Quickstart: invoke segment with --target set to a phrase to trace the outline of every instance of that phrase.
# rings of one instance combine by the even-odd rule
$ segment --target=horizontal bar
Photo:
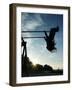
[[[51,32],[49,31],[45,31],[47,30],[43,31],[20,31],[23,33],[34,33],[37,32],[35,33],[42,32]]]
[[[45,38],[43,37],[22,37],[25,38]]]

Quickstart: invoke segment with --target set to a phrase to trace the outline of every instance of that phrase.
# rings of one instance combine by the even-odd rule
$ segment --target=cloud
[[[21,26],[22,30],[26,31],[24,30],[28,31],[31,30],[35,30],[38,26],[39,27],[43,25],[43,21],[40,15],[41,14],[31,14],[23,13],[22,15],[21,22]]]

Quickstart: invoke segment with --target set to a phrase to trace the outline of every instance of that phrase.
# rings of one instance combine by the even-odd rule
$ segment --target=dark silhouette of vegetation
[[[44,71],[51,71],[52,73],[53,69],[51,66],[50,66],[46,64],[45,66],[44,64]]]
[[[47,64],[43,66],[44,65],[39,64],[33,65],[34,64],[30,61],[29,57],[26,57],[22,56],[22,66],[21,71],[22,69],[21,76],[24,77],[37,76],[45,76],[58,75],[62,75],[63,74],[63,70],[59,69],[55,70],[49,65],[47,65]]]

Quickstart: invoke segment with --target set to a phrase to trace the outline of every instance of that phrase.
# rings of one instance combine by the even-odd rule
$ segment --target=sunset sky
[[[21,15],[21,30],[24,31],[31,31],[29,30],[33,31],[37,31],[48,30],[48,31],[52,28],[57,27],[55,26],[59,26],[59,32],[56,33],[55,38],[56,46],[55,46],[57,49],[58,50],[52,53],[46,49],[46,43],[44,39],[45,38],[30,38],[26,39],[28,38],[23,39],[27,42],[27,54],[30,59],[31,60],[33,64],[40,64],[44,65],[47,64],[51,66],[55,69],[62,69],[63,67],[63,15],[57,14],[58,15],[54,14],[45,14],[39,13],[41,14],[37,13],[26,13],[22,12]],[[29,37],[34,37],[32,36],[40,37],[42,36],[43,37],[45,36],[44,32],[39,32],[41,33],[36,32],[38,33],[21,33],[21,36],[24,37],[24,36]]]

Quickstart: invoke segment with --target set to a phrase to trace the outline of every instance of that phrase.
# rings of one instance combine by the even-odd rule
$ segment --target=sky
[[[46,13],[48,14],[40,13],[30,13],[22,12],[21,15],[21,31],[39,31],[46,30],[50,31],[50,29],[55,27],[59,26],[59,32],[57,32],[54,39],[55,39],[56,45],[54,46],[58,49],[56,51],[52,53],[46,49],[46,43],[44,39],[45,38],[27,38],[23,39],[27,42],[27,55],[30,59],[33,64],[36,65],[34,64],[39,64],[43,65],[47,64],[51,66],[55,69],[63,69],[63,15],[59,14],[55,15],[57,14],[50,14]],[[45,36],[44,32],[36,33],[31,33],[27,32],[29,33],[21,33],[21,37],[34,37],[32,36],[37,37],[43,37]],[[49,34],[48,32],[47,34]]]

